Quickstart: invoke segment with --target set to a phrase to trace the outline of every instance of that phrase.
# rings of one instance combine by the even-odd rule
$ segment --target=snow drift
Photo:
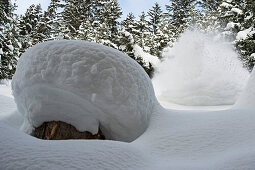
[[[180,38],[173,48],[168,48],[164,54],[165,60],[158,66],[157,71],[153,80],[153,84],[155,88],[156,95],[160,101],[169,102],[185,105],[227,105],[232,104],[235,102],[246,83],[249,76],[248,71],[242,67],[242,63],[239,61],[238,56],[233,49],[233,47],[227,42],[225,42],[221,39],[217,39],[217,37],[196,31],[186,31]]]
[[[13,93],[19,112],[23,114],[25,118],[23,130],[30,133],[33,128],[39,126],[46,121],[63,121],[73,125],[80,131],[89,131],[96,134],[99,126],[106,138],[111,139],[125,141],[132,141],[144,132],[148,125],[149,120],[156,100],[151,82],[149,78],[140,65],[126,55],[118,51],[108,47],[94,43],[79,41],[65,41],[50,41],[36,45],[25,52],[21,57],[18,63],[17,70],[13,78],[12,85]]]

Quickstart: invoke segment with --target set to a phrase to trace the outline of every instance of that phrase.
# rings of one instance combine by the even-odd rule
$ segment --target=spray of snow
[[[254,70],[251,74],[251,75],[245,89],[238,99],[233,108],[240,109],[249,109],[251,110],[255,108],[255,91],[254,87],[255,83],[255,72]]]
[[[210,35],[196,31],[186,31],[180,38],[173,48],[169,48],[164,52],[165,61],[159,64],[153,82],[156,94],[160,102],[166,102],[187,105],[198,105],[202,106],[215,105],[226,105],[233,104],[236,100],[246,83],[249,76],[248,71],[244,68],[238,58],[238,57],[230,43],[223,41],[215,36]]]

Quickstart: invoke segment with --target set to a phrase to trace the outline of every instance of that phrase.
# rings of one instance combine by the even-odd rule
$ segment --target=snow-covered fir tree
[[[149,48],[146,43],[149,39],[148,36],[150,33],[150,28],[148,24],[148,21],[146,20],[146,16],[144,12],[143,11],[139,17],[139,20],[136,21],[134,27],[136,29],[131,31],[136,33],[136,38],[135,36],[136,42],[143,50],[144,50],[148,52],[149,52],[149,51],[148,47]]]
[[[118,19],[121,17],[122,13],[122,11],[117,0],[99,0],[98,2],[99,10],[97,14],[99,17],[100,26],[106,27],[109,30],[104,30],[108,32],[110,38],[106,40],[110,40],[112,43],[116,44],[117,42],[118,29],[119,23]]]
[[[236,41],[236,46],[246,67],[251,71],[253,69],[255,62],[255,23],[254,25],[255,19],[255,1],[251,0],[244,0],[241,7],[242,9],[243,17],[240,21],[241,29],[237,34]]]
[[[17,60],[20,54],[19,52],[20,44],[17,25],[17,20],[16,16],[13,12],[15,8],[16,7],[10,3],[12,2],[8,1],[1,1],[0,4],[0,69],[1,67],[0,74],[0,79],[11,79],[16,69]]]
[[[175,25],[176,33],[176,34],[180,34],[189,26],[191,18],[192,18],[192,14],[194,14],[194,11],[193,13],[196,4],[195,0],[170,0],[170,4],[165,6],[168,12],[169,19],[171,22],[174,27]]]
[[[150,70],[153,70],[152,65],[149,69],[149,64],[144,62],[143,57],[138,55],[137,48],[140,54],[148,53],[161,59],[163,49],[176,41],[186,28],[198,28],[204,31],[219,32],[226,38],[232,41],[240,55],[240,57],[248,69],[252,70],[255,61],[254,40],[254,15],[254,4],[253,0],[171,0],[166,6],[166,12],[163,14],[164,9],[156,2],[147,13],[143,13],[136,19],[133,14],[128,14],[127,17],[121,20],[122,11],[117,0],[51,0],[47,10],[43,12],[40,5],[31,5],[27,11],[16,20],[13,14],[13,8],[7,9],[5,4],[10,4],[8,0],[0,2],[1,8],[1,25],[0,29],[1,35],[0,51],[1,59],[1,74],[10,75],[3,65],[9,65],[4,63],[8,57],[11,68],[15,68],[19,52],[24,52],[26,49],[39,42],[57,39],[77,39],[91,41],[112,47],[124,52],[143,66],[147,73],[151,75]],[[21,42],[22,48],[19,47],[19,42]]]
[[[61,26],[63,21],[62,16],[60,11],[59,13],[59,9],[63,7],[63,2],[62,4],[61,0],[51,0],[51,1],[47,9],[44,13],[42,20],[46,25],[45,29],[45,34],[47,35],[47,39],[50,40],[58,39],[61,35]]]
[[[163,15],[162,17],[162,12],[163,12],[159,4],[157,3],[155,3],[153,7],[151,7],[153,8],[149,10],[148,14],[149,18],[149,22],[148,23],[151,27],[153,33],[156,34],[158,30],[159,25],[162,21]]]
[[[20,30],[20,34],[22,41],[22,45],[21,52],[24,52],[25,50],[33,45],[34,45],[47,39],[46,35],[47,29],[46,30],[47,24],[48,23],[43,22],[42,19],[43,13],[40,5],[36,5],[32,4],[27,10],[25,14],[20,17],[18,26]]]

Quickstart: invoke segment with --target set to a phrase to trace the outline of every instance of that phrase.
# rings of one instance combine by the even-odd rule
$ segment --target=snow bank
[[[214,37],[195,31],[186,31],[181,37],[177,43],[165,53],[165,61],[159,64],[153,80],[153,86],[154,84],[156,94],[159,100],[163,102],[170,102],[185,105],[228,105],[234,103],[245,85],[249,75],[248,71],[242,67],[242,63],[238,59],[237,55],[230,44],[221,40],[214,40]]]
[[[237,101],[234,107],[234,108],[251,109],[255,109],[255,70],[253,70],[250,77],[245,89],[244,90],[242,94],[241,94],[239,99]]]
[[[45,121],[60,120],[71,124],[81,131],[89,131],[96,134],[99,126],[104,134],[108,139],[127,141],[132,141],[144,132],[148,125],[149,119],[154,106],[155,100],[153,88],[149,78],[140,65],[126,55],[114,49],[93,43],[81,41],[50,41],[34,46],[22,55],[18,63],[17,70],[13,78],[12,85],[13,94],[18,107],[18,111],[24,115],[25,119],[23,129],[29,133],[34,127],[38,127]]]

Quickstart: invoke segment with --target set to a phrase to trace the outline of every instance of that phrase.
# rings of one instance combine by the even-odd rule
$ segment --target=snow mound
[[[197,31],[188,31],[183,34],[179,40],[174,46],[173,48],[170,48],[164,53],[166,60],[159,64],[158,68],[153,80],[153,84],[155,88],[156,95],[160,101],[174,103],[184,105],[200,106],[225,105],[234,104],[245,85],[249,76],[248,71],[244,68],[238,58],[238,57],[230,43],[217,39],[213,36]]]
[[[13,94],[17,105],[18,111],[24,115],[25,119],[23,129],[29,133],[34,127],[38,127],[45,121],[59,120],[69,123],[76,127],[80,131],[89,131],[93,133],[97,133],[99,127],[108,139],[124,141],[131,141],[135,139],[144,132],[148,125],[149,120],[156,100],[151,82],[149,78],[140,65],[126,55],[116,50],[99,44],[82,41],[71,41],[63,40],[61,41],[50,41],[36,45],[25,52],[21,57],[18,63],[17,70],[13,78],[12,85]]]
[[[250,77],[246,87],[234,106],[234,108],[250,109],[254,109],[255,107],[255,87],[254,89],[255,85],[255,70],[253,70]]]

